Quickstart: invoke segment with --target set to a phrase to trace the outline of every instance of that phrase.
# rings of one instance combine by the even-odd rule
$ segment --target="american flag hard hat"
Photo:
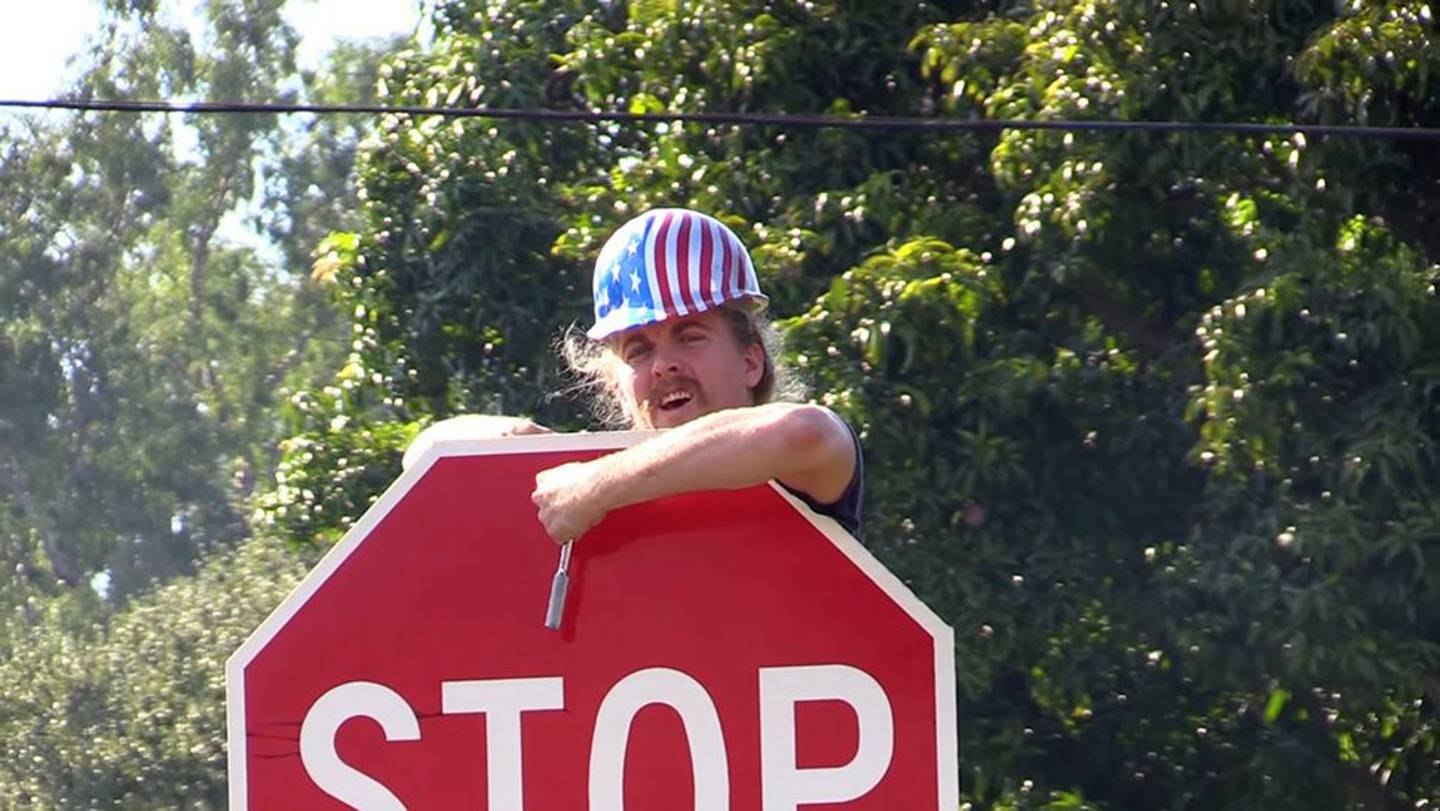
[[[760,292],[754,266],[744,245],[730,229],[713,217],[687,209],[653,209],[619,227],[602,248],[595,266],[593,285],[595,324],[586,333],[592,340],[602,340],[629,329],[712,309],[732,301],[747,301],[762,308],[768,299]]]

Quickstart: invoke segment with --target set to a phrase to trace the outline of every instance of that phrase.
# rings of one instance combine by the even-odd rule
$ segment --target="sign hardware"
[[[558,631],[561,623],[569,580],[568,570],[572,547],[574,540],[563,543],[561,547],[558,567],[552,579],[545,619],[545,628],[554,631]]]

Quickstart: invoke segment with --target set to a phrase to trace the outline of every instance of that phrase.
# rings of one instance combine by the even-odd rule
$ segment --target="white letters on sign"
[[[442,683],[442,710],[443,714],[486,713],[486,751],[488,780],[487,807],[491,811],[523,811],[522,776],[521,713],[527,710],[558,710],[564,708],[563,681],[560,677],[456,681]]]
[[[761,788],[763,811],[797,811],[801,804],[832,803],[858,799],[877,786],[890,767],[894,744],[893,714],[887,694],[871,675],[850,665],[826,664],[759,669]],[[690,675],[671,668],[649,668],[625,676],[608,691],[597,712],[590,755],[587,811],[623,811],[624,765],[633,718],[646,706],[663,703],[679,715],[689,744],[695,791],[695,811],[729,811],[730,793],[727,756],[720,716],[707,690]],[[301,765],[320,790],[360,811],[405,811],[405,806],[387,787],[339,759],[334,738],[342,725],[352,718],[369,718],[380,724],[388,741],[419,741],[421,731],[412,707],[391,687],[357,680],[330,689],[313,704],[301,725],[300,742]],[[523,811],[521,718],[524,712],[564,709],[563,678],[554,677],[441,682],[443,714],[486,713],[487,807],[493,811]],[[799,768],[796,761],[796,704],[805,701],[842,701],[855,712],[858,724],[858,750],[847,764],[835,767]]]
[[[591,751],[589,778],[589,811],[623,811],[624,765],[632,720],[639,710],[650,704],[664,704],[675,710],[681,718],[690,748],[696,811],[730,811],[727,757],[718,713],[707,691],[692,677],[675,669],[653,668],[636,672],[618,682],[605,697],[598,710]]]
[[[893,716],[888,697],[879,683],[866,672],[844,664],[766,668],[759,670],[761,719],[762,803],[764,811],[795,811],[800,804],[843,802],[861,797],[879,783],[890,766],[894,740]],[[845,766],[799,769],[796,763],[796,729],[795,706],[800,701],[837,700],[848,704],[856,713],[859,730],[857,752]]]
[[[302,765],[316,785],[331,796],[361,811],[405,811],[405,807],[394,794],[377,781],[343,762],[335,751],[334,738],[340,726],[352,718],[365,717],[376,721],[381,725],[387,740],[418,740],[420,736],[418,720],[409,704],[394,690],[377,683],[358,681],[340,685],[328,691],[313,704],[303,721],[300,734],[300,752]]]

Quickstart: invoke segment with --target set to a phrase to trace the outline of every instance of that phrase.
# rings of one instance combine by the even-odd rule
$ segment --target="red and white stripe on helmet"
[[[715,218],[689,209],[653,209],[623,224],[603,246],[595,266],[593,285],[595,324],[586,333],[591,339],[601,340],[622,331],[712,309],[732,301],[748,301],[762,308],[768,299],[760,290],[753,263],[744,245],[730,229]]]

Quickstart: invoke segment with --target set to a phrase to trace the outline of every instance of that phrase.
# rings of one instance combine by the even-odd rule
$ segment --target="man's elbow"
[[[853,441],[844,423],[832,412],[820,406],[804,404],[787,407],[777,421],[779,448],[800,467],[810,469],[844,463],[853,455]]]

